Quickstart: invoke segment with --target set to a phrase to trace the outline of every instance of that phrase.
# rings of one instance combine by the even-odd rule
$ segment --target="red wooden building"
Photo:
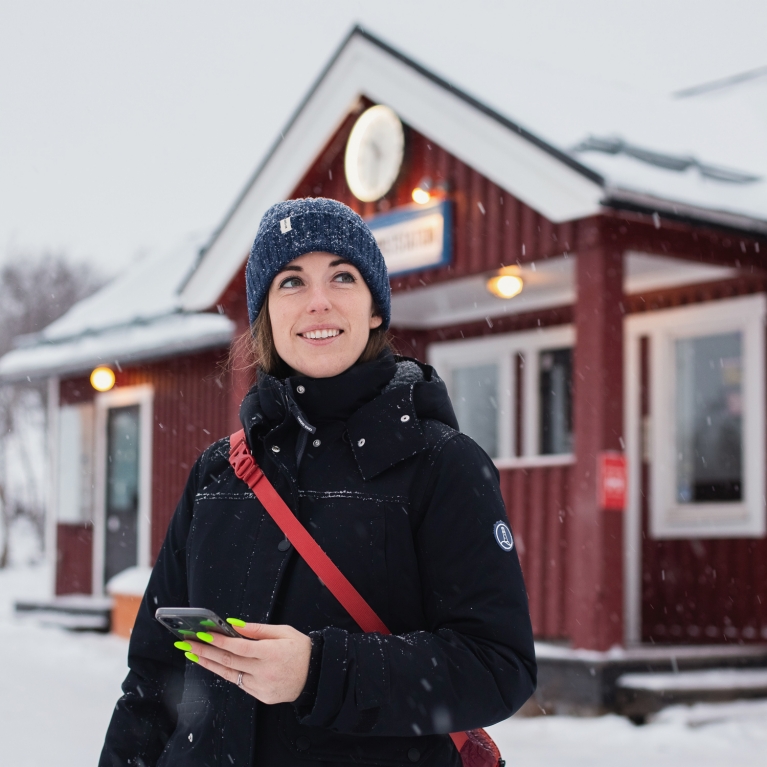
[[[765,506],[765,348],[767,208],[767,155],[753,142],[755,117],[744,108],[739,85],[697,91],[676,99],[646,99],[524,72],[442,59],[442,70],[456,72],[450,83],[360,30],[354,30],[323,73],[223,223],[196,259],[188,279],[173,282],[173,317],[218,324],[205,343],[139,353],[132,362],[116,350],[101,359],[116,369],[117,385],[108,395],[95,395],[86,377],[97,360],[86,355],[79,367],[36,367],[38,375],[51,373],[63,425],[65,407],[95,401],[93,434],[96,464],[109,456],[110,413],[145,396],[154,403],[141,434],[151,434],[151,444],[140,457],[146,513],[137,562],[149,562],[155,554],[189,466],[205,443],[228,432],[249,382],[244,374],[216,373],[230,335],[247,329],[243,267],[261,215],[273,201],[298,196],[327,196],[342,200],[370,220],[390,267],[393,292],[393,331],[400,351],[433,363],[448,383],[460,423],[495,460],[525,575],[536,636],[594,650],[648,643],[693,645],[767,642],[767,550]],[[99,466],[89,521],[59,521],[57,526],[58,593],[103,588],[109,472]],[[5,377],[30,372],[36,348],[16,350],[0,363]]]

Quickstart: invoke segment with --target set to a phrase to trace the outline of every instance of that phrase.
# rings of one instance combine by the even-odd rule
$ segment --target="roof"
[[[717,105],[710,90],[683,97],[654,95],[608,83],[596,83],[565,73],[532,66],[520,68],[508,51],[483,50],[481,55],[455,55],[454,47],[425,39],[420,52],[428,67],[413,60],[364,30],[355,27],[323,71],[211,240],[183,291],[181,304],[189,310],[212,307],[244,260],[263,212],[275,201],[287,198],[362,94],[392,107],[406,122],[555,223],[597,214],[607,205],[638,205],[662,212],[671,212],[767,234],[767,143],[762,140],[767,126],[767,76],[730,85],[726,110]],[[754,90],[765,93],[763,111],[753,107]]]
[[[22,339],[23,345],[0,358],[0,380],[9,381],[27,377],[38,377],[87,371],[98,364],[117,365],[228,345],[233,332],[233,322],[218,313],[190,313],[182,310],[179,292],[196,261],[204,238],[197,235],[186,239],[169,252],[145,258],[93,295],[77,303],[66,313],[35,336]]]

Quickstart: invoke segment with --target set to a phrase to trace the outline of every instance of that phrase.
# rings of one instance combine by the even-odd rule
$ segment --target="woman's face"
[[[316,378],[323,378],[338,375],[353,365],[364,351],[371,329],[381,326],[382,318],[373,315],[373,303],[371,293],[356,267],[336,255],[323,252],[311,252],[294,259],[277,274],[270,286],[268,308],[274,342],[278,355],[297,373]]]

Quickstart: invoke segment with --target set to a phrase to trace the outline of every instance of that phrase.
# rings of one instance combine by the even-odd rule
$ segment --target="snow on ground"
[[[41,598],[48,595],[50,573],[44,565],[18,565],[0,573],[0,740],[3,763],[17,767],[83,767],[96,764],[106,728],[126,670],[127,641],[95,633],[75,633],[56,628],[40,626],[30,619],[15,619],[11,605],[16,598]],[[767,749],[767,701],[743,701],[734,703],[670,708],[660,713],[651,724],[639,728],[617,715],[594,718],[554,717],[515,718],[489,728],[509,765],[520,767],[724,767],[735,763],[760,764]]]
[[[500,747],[503,756],[511,767],[661,767],[727,767],[734,764],[762,764],[767,750],[767,701],[741,701],[736,703],[672,707],[660,713],[651,724],[639,727],[620,717],[612,715],[593,718],[556,717],[514,718],[487,729]]]
[[[19,566],[0,572],[0,743],[2,747],[2,763],[16,767],[81,767],[97,764],[105,731],[114,705],[120,694],[120,684],[126,672],[127,642],[115,637],[90,633],[73,633],[57,628],[40,626],[28,619],[20,620],[13,618],[12,603],[16,598],[43,598],[49,595],[50,575],[47,566]]]

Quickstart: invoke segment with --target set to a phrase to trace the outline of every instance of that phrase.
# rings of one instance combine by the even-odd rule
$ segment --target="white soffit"
[[[485,319],[490,325],[493,318],[572,304],[575,300],[574,272],[575,256],[563,256],[522,266],[517,272],[524,282],[524,289],[519,295],[511,299],[501,299],[489,293],[486,288],[487,279],[492,273],[475,275],[408,291],[399,292],[392,294],[392,325],[398,328],[424,329],[460,324]]]
[[[672,257],[629,251],[625,255],[625,270],[624,293],[633,294],[649,291],[722,280],[734,277],[738,274],[738,269],[678,259]]]
[[[212,307],[246,258],[263,212],[274,202],[287,198],[362,94],[394,109],[406,123],[552,221],[560,222],[597,214],[603,193],[601,185],[489,114],[356,32],[341,50],[297,114],[281,140],[271,152],[207,249],[181,295],[182,305],[186,311],[198,311]]]
[[[486,282],[491,273],[475,275],[408,291],[396,292],[392,297],[392,325],[398,328],[426,329],[460,324],[484,319],[491,325],[493,318],[569,305],[576,301],[575,268],[577,257],[573,255],[564,255],[559,257],[524,265],[517,270],[524,282],[524,290],[517,296],[508,300],[497,298],[486,290]],[[687,261],[675,258],[631,251],[626,253],[625,261],[624,292],[630,294],[727,279],[737,275],[736,269]]]

